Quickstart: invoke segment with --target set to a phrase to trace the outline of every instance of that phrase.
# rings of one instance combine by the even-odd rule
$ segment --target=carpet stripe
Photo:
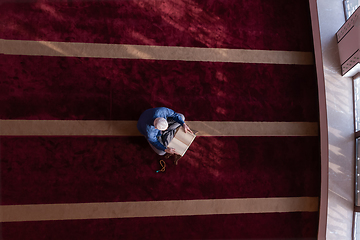
[[[0,136],[141,136],[136,127],[137,121],[111,121],[89,120],[83,121],[79,120],[0,120]],[[190,127],[199,131],[198,136],[318,136],[318,123],[314,122],[234,122],[200,121],[187,121]]]
[[[255,213],[290,212],[314,212],[318,211],[318,203],[319,199],[316,197],[298,197],[296,198],[263,198],[241,199],[192,200],[172,201],[115,202],[111,203],[85,203],[63,204],[57,204],[17,205],[0,206],[0,213],[2,211],[1,222],[33,221],[56,220],[92,219],[115,218],[155,217],[174,216],[188,216],[203,215],[226,214]]]
[[[310,65],[314,65],[313,52],[283,51],[261,50],[235,49],[213,48],[178,47],[138,45],[116,44],[80,43],[62,42],[38,41],[10,40],[0,39],[0,53],[12,55],[29,55],[79,57],[98,58],[138,59],[157,60],[170,60],[193,61],[227,62],[240,63],[255,63],[278,64],[289,64]]]

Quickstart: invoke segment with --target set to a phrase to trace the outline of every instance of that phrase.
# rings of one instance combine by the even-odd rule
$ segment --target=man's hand
[[[165,149],[165,152],[171,154],[176,154],[176,152],[174,148],[169,148],[169,147]]]
[[[186,123],[184,123],[183,126],[185,133],[189,132],[193,134],[192,130],[188,127]]]

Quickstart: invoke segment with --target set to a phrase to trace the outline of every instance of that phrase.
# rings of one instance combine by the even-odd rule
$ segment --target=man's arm
[[[176,152],[174,148],[171,148],[163,146],[157,139],[155,140],[150,141],[149,139],[150,144],[151,144],[156,148],[160,150],[167,152],[165,153],[175,154]]]
[[[172,117],[175,121],[182,125],[184,124],[184,121],[183,121],[181,116],[177,113],[171,109],[167,108],[163,108],[165,109],[163,110],[167,112],[165,114],[167,119],[167,117]]]
[[[189,132],[193,134],[192,130],[188,127],[188,126],[184,121],[184,124],[182,125],[184,129],[185,133]]]
[[[146,130],[146,136],[145,136],[149,143],[155,147],[156,149],[160,150],[165,151],[166,147],[162,144],[160,142],[158,139],[159,130],[157,130],[153,127],[148,126]]]
[[[156,148],[160,150],[165,151],[166,149],[166,147],[159,142],[157,138],[148,138],[149,143],[151,144]]]

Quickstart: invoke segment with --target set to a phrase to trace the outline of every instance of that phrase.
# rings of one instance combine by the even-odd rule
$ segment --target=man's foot
[[[177,165],[178,165],[178,163],[179,159],[183,156],[176,154],[174,154],[174,164]]]
[[[168,153],[167,152],[164,156],[165,159],[169,159],[173,154]]]

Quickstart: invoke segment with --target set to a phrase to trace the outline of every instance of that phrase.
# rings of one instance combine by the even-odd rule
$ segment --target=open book
[[[195,138],[197,136],[189,132],[185,133],[184,129],[181,127],[179,127],[176,132],[174,137],[168,145],[168,147],[173,148],[175,149],[176,153],[182,156],[183,156]]]

